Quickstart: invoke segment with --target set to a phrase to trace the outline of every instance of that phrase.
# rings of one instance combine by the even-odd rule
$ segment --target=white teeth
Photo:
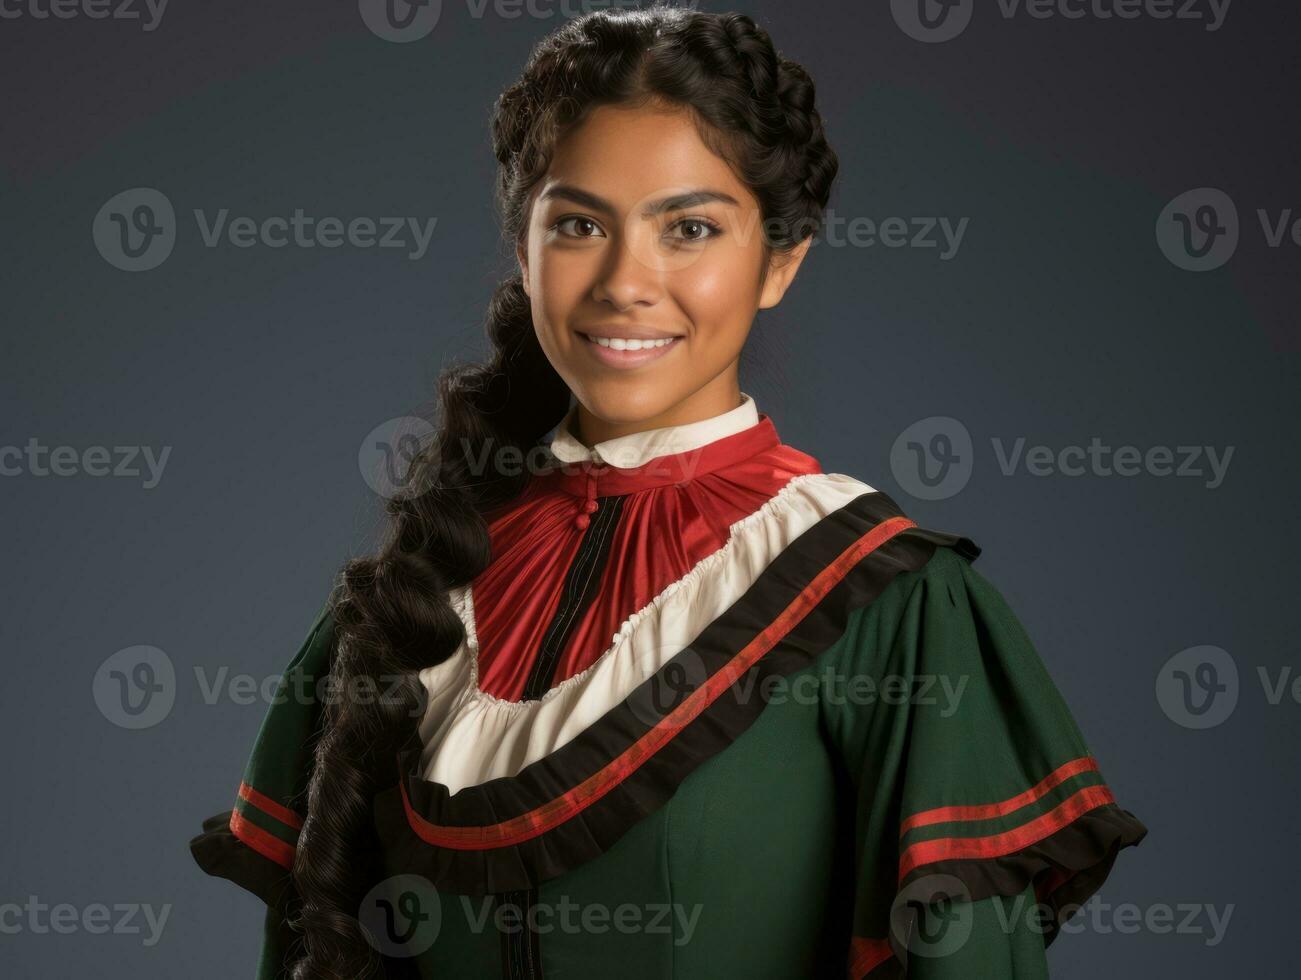
[[[589,339],[602,346],[617,350],[637,350],[662,347],[671,343],[677,338],[639,339],[607,338],[591,336]]]

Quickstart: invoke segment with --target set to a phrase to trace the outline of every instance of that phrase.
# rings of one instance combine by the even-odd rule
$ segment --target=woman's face
[[[540,345],[579,402],[580,436],[590,443],[645,429],[696,421],[735,408],[739,402],[737,362],[757,310],[779,302],[807,250],[808,239],[790,255],[776,255],[763,282],[764,246],[759,205],[744,183],[701,140],[690,118],[681,110],[601,106],[559,143],[550,169],[535,191],[524,245],[518,255]],[[624,338],[643,338],[642,350],[627,349]]]

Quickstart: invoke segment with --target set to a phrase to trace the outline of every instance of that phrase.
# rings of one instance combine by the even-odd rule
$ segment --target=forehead
[[[727,192],[747,206],[758,206],[747,185],[736,176],[729,165],[703,142],[689,112],[679,109],[598,106],[576,127],[559,140],[543,186],[555,183],[573,184],[627,209],[638,202],[684,188],[707,188]]]

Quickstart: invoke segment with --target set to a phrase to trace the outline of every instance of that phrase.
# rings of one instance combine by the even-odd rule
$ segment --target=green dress
[[[719,615],[708,609],[689,628],[690,642],[659,650],[644,680],[607,698],[609,707],[510,767],[440,782],[431,740],[440,732],[443,757],[452,753],[449,707],[398,755],[402,780],[375,797],[374,823],[386,876],[361,902],[359,913],[390,976],[714,980],[718,978],[1046,978],[1045,948],[1066,918],[1100,886],[1120,850],[1146,835],[1141,822],[1116,804],[1083,737],[1025,632],[997,590],[972,565],[980,550],[967,538],[917,527],[888,496],[842,476],[811,473],[796,482],[826,505],[747,573]],[[268,905],[258,980],[272,980],[294,956],[292,865],[321,712],[313,684],[328,674],[334,634],[327,604],[285,672],[281,698],[268,710],[232,808],[209,819],[190,847],[202,869],[240,884]],[[712,565],[687,585],[704,590],[733,572]],[[731,530],[770,539],[760,520]],[[461,684],[449,664],[434,691]],[[492,703],[514,724],[525,709]],[[707,606],[703,590],[681,609]]]

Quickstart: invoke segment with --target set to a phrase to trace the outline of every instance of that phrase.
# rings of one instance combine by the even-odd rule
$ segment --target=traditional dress
[[[398,756],[400,781],[373,799],[374,830],[387,875],[357,910],[392,976],[680,980],[828,978],[1045,978],[1045,950],[1066,915],[1100,886],[1120,849],[1142,840],[1146,828],[1117,802],[1025,632],[998,592],[971,566],[980,549],[966,537],[919,528],[887,496],[785,444],[748,393],[737,408],[704,421],[644,431],[586,447],[574,437],[575,407],[557,429],[549,448],[554,459],[518,499],[487,514],[494,560],[470,585],[449,594],[466,634],[454,656],[420,675],[430,697],[417,734]],[[286,669],[280,697],[269,708],[231,810],[210,818],[190,846],[203,870],[236,881],[268,904],[259,980],[270,980],[295,953],[285,918],[321,706],[312,684],[327,675],[334,640],[327,606]]]

